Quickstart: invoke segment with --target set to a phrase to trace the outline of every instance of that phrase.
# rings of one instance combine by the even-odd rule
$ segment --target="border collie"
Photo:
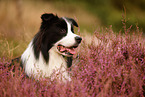
[[[46,13],[41,16],[42,21],[39,32],[38,32],[29,44],[27,48],[24,52],[21,57],[21,59],[25,72],[29,77],[31,76],[37,79],[38,79],[41,77],[51,77],[51,79],[54,79],[54,75],[52,78],[53,73],[55,76],[55,78],[57,77],[62,80],[64,81],[68,80],[70,81],[71,79],[68,72],[67,73],[67,68],[71,67],[72,63],[72,56],[76,53],[75,51],[78,46],[81,42],[82,38],[74,33],[74,26],[78,27],[78,25],[74,19],[65,17],[59,17],[53,14],[50,14]]]

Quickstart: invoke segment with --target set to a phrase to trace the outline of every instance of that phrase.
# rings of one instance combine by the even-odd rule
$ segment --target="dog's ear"
[[[72,22],[73,25],[77,27],[78,27],[78,25],[76,21],[74,19],[70,18],[65,18]]]
[[[53,19],[58,18],[58,17],[51,13],[50,14],[46,13],[41,16],[42,21],[49,21]]]

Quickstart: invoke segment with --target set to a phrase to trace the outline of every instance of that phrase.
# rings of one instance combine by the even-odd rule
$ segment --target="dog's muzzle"
[[[76,36],[75,39],[76,43],[73,45],[69,47],[67,47],[61,44],[58,44],[57,49],[59,52],[60,53],[65,56],[68,56],[69,57],[75,54],[76,52],[76,48],[78,47],[82,40],[82,38],[78,36]]]

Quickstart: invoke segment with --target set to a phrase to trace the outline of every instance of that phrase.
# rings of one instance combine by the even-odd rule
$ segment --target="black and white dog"
[[[28,76],[32,76],[37,79],[37,78],[44,77],[51,77],[55,70],[55,73],[56,75],[63,80],[71,80],[69,75],[66,69],[70,67],[72,63],[72,57],[75,53],[75,51],[78,46],[81,42],[82,38],[74,33],[73,27],[75,26],[78,27],[78,25],[74,19],[64,17],[60,18],[57,16],[53,14],[48,14],[46,13],[41,16],[42,21],[39,32],[37,33],[30,43],[27,48],[24,52],[21,57],[21,59],[25,72]],[[58,74],[61,73],[61,75]]]

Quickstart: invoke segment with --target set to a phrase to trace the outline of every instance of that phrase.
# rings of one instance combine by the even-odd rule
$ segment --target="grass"
[[[13,72],[12,68],[9,68],[10,61],[9,60],[13,57],[21,55],[27,45],[34,35],[38,31],[40,24],[40,15],[44,12],[53,11],[63,16],[67,15],[67,16],[71,17],[69,11],[65,13],[60,13],[52,4],[48,3],[43,3],[37,2],[34,4],[30,2],[24,2],[22,7],[23,13],[21,18],[19,20],[16,14],[18,14],[15,8],[15,2],[10,3],[2,2],[0,7],[2,14],[0,14],[0,31],[0,76],[0,97],[11,97],[24,96],[28,97],[32,96],[37,97],[83,97],[116,97],[120,96],[125,97],[143,97],[145,94],[145,46],[145,42],[142,32],[137,25],[136,30],[132,30],[132,27],[127,27],[125,18],[122,22],[124,26],[119,29],[123,29],[117,35],[112,29],[112,27],[104,29],[104,28],[96,30],[93,35],[88,38],[88,34],[85,36],[83,33],[88,31],[81,30],[81,34],[83,38],[83,42],[78,50],[79,58],[74,57],[74,61],[70,73],[72,77],[72,81],[67,83],[62,83],[57,80],[51,81],[49,78],[38,81],[31,78],[26,78],[23,70],[19,70],[19,64],[15,62],[15,72]],[[81,12],[86,15],[88,15],[80,9],[78,12],[74,10],[74,14]],[[79,23],[80,22],[84,19],[78,18]],[[2,11],[2,9],[6,8],[6,11]],[[41,7],[44,10],[40,10]],[[8,5],[10,9],[7,8]],[[92,17],[91,15],[87,17]]]

